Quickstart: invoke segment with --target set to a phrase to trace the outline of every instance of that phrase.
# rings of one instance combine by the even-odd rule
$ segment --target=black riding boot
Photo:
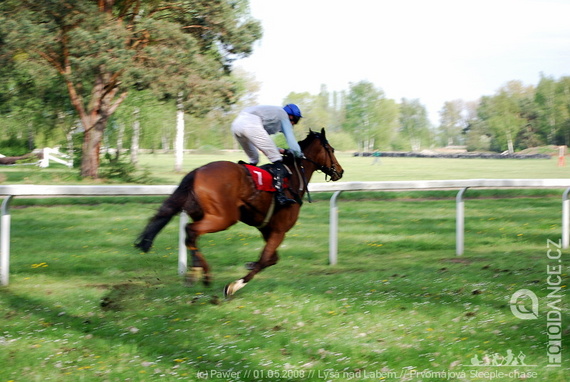
[[[283,188],[283,180],[287,173],[287,170],[281,161],[276,161],[272,167],[272,171],[274,178],[274,186],[277,190],[276,199],[279,205],[284,206],[296,203],[296,201],[287,197],[284,193]]]

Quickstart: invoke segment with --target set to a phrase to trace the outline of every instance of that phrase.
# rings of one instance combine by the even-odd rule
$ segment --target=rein
[[[301,171],[300,172],[298,168],[299,164],[298,162],[295,158],[294,162],[295,168],[296,169],[301,181],[302,186],[305,189],[309,203],[312,203],[312,199],[308,187],[308,182],[305,174],[305,170],[304,165],[300,164]]]
[[[305,158],[301,158],[315,165],[317,171],[322,171],[325,175],[325,181],[327,182],[331,181],[331,179],[327,179],[327,176],[331,178],[333,174],[337,173],[336,169],[333,162],[332,167],[328,167],[318,163],[308,158],[304,157]]]
[[[311,163],[316,166],[316,171],[322,171],[325,175],[325,181],[330,182],[333,175],[339,175],[334,162],[332,159],[332,155],[330,151],[330,148],[327,143],[320,135],[319,138],[325,150],[329,157],[332,166],[329,167],[316,162],[313,160],[304,156],[303,159]],[[328,175],[329,179],[326,179]]]
[[[322,171],[325,175],[325,181],[328,182],[332,180],[333,175],[339,175],[333,160],[333,156],[330,151],[330,147],[328,146],[328,142],[318,135],[319,140],[320,140],[323,147],[327,153],[331,162],[331,166],[329,167],[319,163],[303,155],[300,159],[305,160],[311,163],[316,167],[316,171]],[[294,157],[294,162],[295,168],[301,179],[301,183],[305,189],[309,203],[313,202],[309,191],[307,178],[305,173],[305,169],[302,163],[295,158]],[[329,179],[326,179],[328,175]]]

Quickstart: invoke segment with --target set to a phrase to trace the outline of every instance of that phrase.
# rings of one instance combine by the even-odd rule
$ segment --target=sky
[[[257,100],[261,104],[279,105],[290,92],[318,94],[323,84],[330,92],[348,90],[352,82],[368,81],[384,91],[386,97],[400,102],[402,98],[417,99],[425,106],[432,123],[439,126],[439,113],[445,102],[460,99],[471,102],[485,95],[491,95],[510,80],[520,80],[526,85],[537,85],[542,74],[556,79],[570,75],[570,0],[250,0],[251,15],[262,22],[263,38],[254,45],[254,52],[250,57],[237,61],[236,65],[251,73],[261,85]]]

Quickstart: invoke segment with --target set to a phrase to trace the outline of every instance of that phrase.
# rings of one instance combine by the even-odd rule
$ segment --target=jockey
[[[302,116],[299,107],[294,104],[288,104],[284,107],[263,105],[254,106],[245,108],[232,123],[231,129],[234,136],[248,156],[250,164],[257,165],[259,161],[259,149],[273,164],[274,185],[277,190],[276,200],[281,205],[288,205],[296,202],[292,199],[287,198],[283,191],[283,179],[288,172],[282,162],[282,154],[284,150],[278,148],[270,136],[279,132],[284,134],[290,151],[297,157],[302,157],[302,153],[293,132],[293,125],[297,124]]]

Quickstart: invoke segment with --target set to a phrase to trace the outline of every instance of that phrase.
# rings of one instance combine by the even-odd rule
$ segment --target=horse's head
[[[299,144],[307,160],[315,165],[317,170],[319,170],[326,174],[333,182],[341,179],[344,171],[338,161],[334,154],[334,149],[327,141],[324,128],[319,132],[310,131],[308,135],[304,140],[299,142]]]

